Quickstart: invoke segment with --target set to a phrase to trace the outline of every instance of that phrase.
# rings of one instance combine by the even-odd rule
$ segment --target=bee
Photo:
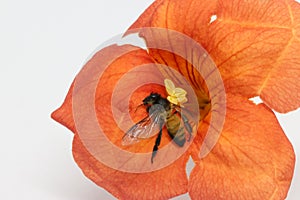
[[[155,156],[157,154],[158,148],[161,142],[162,134],[162,130],[165,126],[167,130],[168,134],[176,145],[180,147],[184,146],[185,142],[190,140],[192,133],[192,128],[187,117],[181,113],[181,107],[171,102],[166,98],[157,93],[150,93],[150,95],[145,98],[140,106],[145,106],[148,114],[145,118],[141,120],[131,127],[125,134],[122,139],[122,145],[130,145],[138,142],[142,139],[146,139],[157,135],[153,149],[152,153],[151,162],[152,163]],[[186,137],[186,130],[188,134],[188,137]]]

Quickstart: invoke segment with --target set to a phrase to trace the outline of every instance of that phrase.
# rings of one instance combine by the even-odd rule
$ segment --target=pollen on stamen
[[[184,89],[179,87],[175,87],[174,83],[169,79],[165,79],[164,82],[166,89],[166,90],[168,94],[168,98],[167,96],[168,101],[176,105],[181,105],[179,106],[184,107],[182,104],[188,101],[187,96],[186,98],[187,93]]]

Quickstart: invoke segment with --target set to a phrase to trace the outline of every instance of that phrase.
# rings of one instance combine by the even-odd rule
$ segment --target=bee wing
[[[165,122],[165,116],[158,110],[151,112],[148,116],[143,119],[130,128],[125,134],[122,139],[122,145],[130,145],[136,143],[140,141],[139,139],[144,139],[149,138],[157,134],[163,126]]]

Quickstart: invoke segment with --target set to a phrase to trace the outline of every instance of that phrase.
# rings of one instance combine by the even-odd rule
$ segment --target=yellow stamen
[[[183,103],[187,102],[187,96],[186,98],[187,93],[183,88],[175,87],[174,83],[170,80],[169,79],[165,79],[164,82],[166,89],[166,90],[168,94],[168,98],[167,96],[168,101],[176,105],[183,107]]]

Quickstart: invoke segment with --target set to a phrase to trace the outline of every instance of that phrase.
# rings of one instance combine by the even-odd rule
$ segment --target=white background
[[[0,0],[0,92],[1,96],[0,113],[1,124],[0,157],[1,164],[0,171],[0,199],[9,200],[23,199],[28,200],[87,200],[114,199],[109,193],[98,187],[84,176],[73,160],[71,152],[72,133],[64,127],[50,119],[50,113],[62,103],[73,79],[82,66],[85,60],[98,45],[116,35],[126,30],[152,1],[148,0],[137,0],[125,1],[121,0],[97,1],[59,0],[46,1],[36,0],[19,1],[13,0]],[[279,115],[279,120],[295,149],[297,156],[300,157],[300,137],[299,128],[300,110],[284,115]],[[300,198],[300,166],[297,162],[295,174],[289,194],[288,200],[295,200]],[[188,198],[184,196],[177,199]]]

